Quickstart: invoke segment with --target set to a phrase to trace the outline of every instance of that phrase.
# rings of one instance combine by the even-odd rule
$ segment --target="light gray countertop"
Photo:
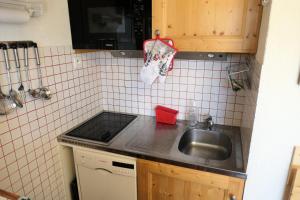
[[[140,115],[114,138],[108,144],[71,137],[66,135],[69,131],[59,136],[57,141],[110,152],[149,160],[200,170],[246,179],[246,174],[244,170],[243,164],[241,140],[239,127],[235,127],[219,125],[215,125],[214,129],[228,136],[232,142],[232,152],[230,158],[224,161],[210,160],[192,157],[184,154],[178,150],[178,145],[181,137],[188,128],[187,122],[178,120],[176,125],[169,125],[156,123],[155,118],[148,116],[142,116]]]

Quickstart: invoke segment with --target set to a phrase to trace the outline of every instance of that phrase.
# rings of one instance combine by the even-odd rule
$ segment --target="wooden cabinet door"
[[[244,184],[244,180],[236,178],[204,172],[184,168],[165,164],[142,160],[138,160],[137,164],[138,176],[138,200],[231,200],[234,195],[237,200],[242,200]]]
[[[180,51],[219,52],[235,52],[252,53],[256,52],[260,25],[262,8],[260,4],[261,0],[152,0],[153,7],[152,16],[153,14],[152,26],[154,35],[155,30],[159,30],[162,37],[169,37],[174,39],[175,45]]]

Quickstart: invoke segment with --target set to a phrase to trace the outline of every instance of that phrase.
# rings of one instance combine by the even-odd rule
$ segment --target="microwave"
[[[93,49],[116,50],[141,50],[143,47],[143,41],[151,38],[152,32],[152,4],[151,0],[68,0],[69,11],[73,49]]]

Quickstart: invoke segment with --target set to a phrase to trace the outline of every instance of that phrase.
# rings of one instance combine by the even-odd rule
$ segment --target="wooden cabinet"
[[[195,170],[150,161],[142,160],[138,160],[137,164],[138,178],[138,200],[241,200],[242,198],[244,186],[244,180],[236,178]]]
[[[256,52],[260,25],[262,8],[260,4],[261,0],[152,0],[153,7],[152,16],[153,14],[152,26],[154,35],[155,30],[159,30],[162,37],[169,37],[173,39],[177,48],[181,51],[220,52],[235,52],[252,53]]]
[[[299,200],[300,198],[300,146],[296,146],[294,149],[294,151],[292,161],[290,166],[289,173],[287,181],[285,194],[284,199],[287,200]]]

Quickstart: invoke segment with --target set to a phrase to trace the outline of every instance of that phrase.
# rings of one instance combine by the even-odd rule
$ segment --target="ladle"
[[[29,73],[29,67],[28,52],[28,44],[26,41],[23,45],[24,61],[24,65],[26,77],[27,81],[28,91],[31,95],[32,88],[31,81]]]
[[[10,99],[19,107],[22,108],[23,106],[23,100],[22,102],[21,98],[18,93],[14,90],[12,86],[12,82],[10,72],[10,66],[8,56],[7,45],[4,44],[2,48],[4,54],[4,58],[6,67],[7,75],[10,88],[9,95]]]
[[[0,115],[6,115],[12,112],[17,107],[15,103],[11,101],[10,97],[6,95],[2,92],[1,85],[0,86]]]
[[[34,97],[38,97],[38,96],[43,98],[47,100],[51,99],[52,95],[50,90],[47,88],[43,86],[42,77],[41,66],[40,62],[40,58],[38,48],[36,43],[33,43],[34,50],[35,54],[36,63],[37,65],[38,75],[39,83],[40,87],[36,89],[32,90],[31,91],[31,95]]]
[[[29,67],[28,50],[28,48],[32,46],[34,44],[31,42],[26,42],[23,44],[24,56],[24,65],[25,69],[28,88],[28,93],[34,98],[40,98],[40,94],[38,89],[32,89],[31,78],[30,79]]]
[[[16,104],[15,103],[11,101],[10,97],[4,94],[2,91],[1,84],[0,87],[0,115],[4,115],[8,114],[13,111],[16,107]],[[0,43],[0,49],[2,49],[6,47],[4,44]]]

